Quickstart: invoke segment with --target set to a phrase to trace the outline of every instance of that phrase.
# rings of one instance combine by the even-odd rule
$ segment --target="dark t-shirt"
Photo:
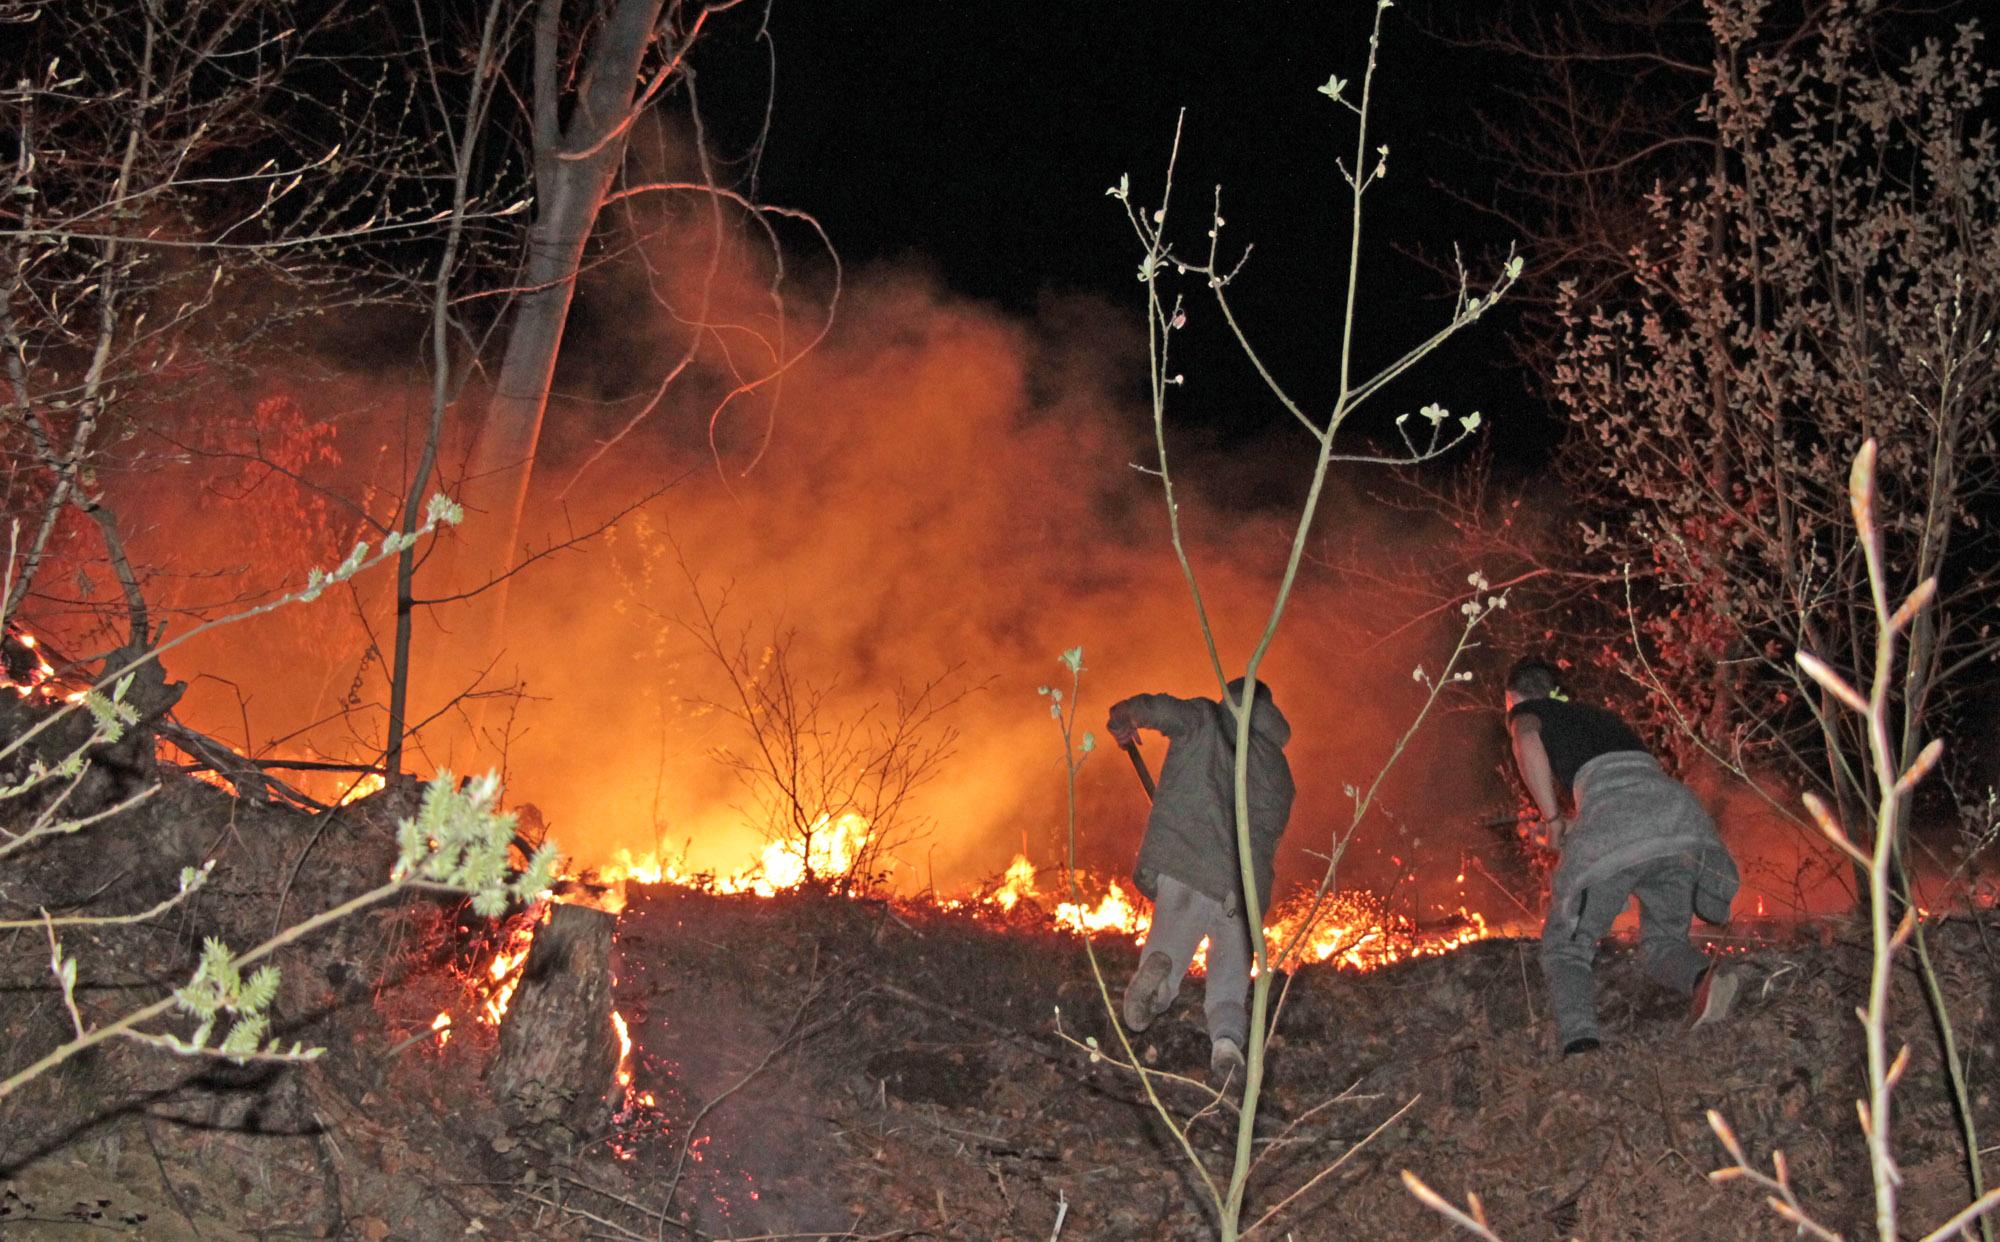
[[[1646,751],[1645,743],[1618,715],[1605,709],[1571,701],[1543,698],[1524,700],[1509,712],[1509,720],[1524,714],[1539,718],[1543,743],[1554,776],[1565,796],[1573,796],[1573,782],[1578,772],[1590,760],[1607,753],[1619,751]]]

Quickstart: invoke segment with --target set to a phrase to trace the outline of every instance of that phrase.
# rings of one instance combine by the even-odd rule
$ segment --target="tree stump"
[[[502,1025],[497,1052],[489,1076],[496,1097],[518,1123],[529,1126],[556,1123],[580,1138],[599,1132],[609,1115],[606,1099],[614,1084],[620,1050],[612,1022],[610,958],[614,917],[583,905],[559,904],[537,934]]]

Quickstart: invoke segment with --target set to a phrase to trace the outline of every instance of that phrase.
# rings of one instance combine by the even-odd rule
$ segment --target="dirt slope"
[[[1854,1119],[1861,1044],[1851,1010],[1866,980],[1866,951],[1829,931],[1742,957],[1753,996],[1735,1022],[1688,1034],[1682,1004],[1644,981],[1626,949],[1614,948],[1600,967],[1607,1048],[1591,1056],[1552,1057],[1532,942],[1497,940],[1360,976],[1312,969],[1295,979],[1281,1024],[1251,1216],[1275,1204],[1406,1106],[1411,1107],[1273,1223],[1273,1238],[1444,1237],[1449,1231],[1408,1197],[1396,1174],[1407,1167],[1454,1196],[1477,1190],[1503,1238],[1786,1238],[1793,1233],[1741,1186],[1712,1187],[1703,1174],[1725,1162],[1703,1113],[1722,1110],[1754,1155],[1784,1148],[1801,1198],[1837,1228],[1854,1233],[1869,1212],[1868,1179]],[[621,941],[656,1026],[746,1049],[766,1048],[809,993],[845,1014],[746,1093],[787,1120],[750,1131],[785,1136],[774,1153],[752,1137],[717,1137],[717,1159],[772,1171],[766,1199],[801,1206],[794,1189],[842,1187],[862,1232],[900,1227],[965,1238],[1045,1238],[1066,1202],[1066,1237],[1208,1237],[1186,1169],[1128,1073],[1098,1064],[1055,1035],[1056,1012],[1071,1037],[1110,1039],[1081,948],[1020,918],[1013,929],[803,898],[761,902],[662,892],[628,912]],[[1908,1222],[1929,1228],[1965,1200],[1955,1129],[1915,977],[1904,977],[1895,998],[1915,1055],[1897,1113]],[[1995,1055],[1994,973],[1980,927],[1957,921],[1930,930],[1974,1072]],[[1158,1069],[1201,1079],[1207,1050],[1193,993],[1137,1045]],[[1234,1119],[1213,1111],[1192,1126],[1196,1145],[1219,1171]],[[1161,1093],[1185,1117],[1202,1105],[1198,1090],[1168,1083]],[[706,990],[745,998],[728,1020],[702,1003]],[[808,1213],[767,1218],[771,1229],[826,1227]],[[1982,1131],[2000,1126],[1991,1091],[1980,1089]],[[1130,970],[1130,952],[1105,953],[1107,971]]]
[[[669,1238],[773,1235],[1047,1240],[1060,1215],[1065,1239],[1192,1239],[1212,1236],[1189,1170],[1129,1072],[1091,1060],[1072,1040],[1112,1040],[1083,949],[1026,909],[1005,923],[806,893],[764,899],[637,889],[618,931],[618,1000],[639,1048],[634,1090],[653,1096],[583,1143],[510,1131],[480,1078],[493,1046],[464,977],[495,930],[439,902],[375,912],[289,955],[283,1006],[295,1035],[330,1049],[309,1068],[190,1066],[144,1048],[111,1047],[0,1105],[0,1238]],[[1275,1050],[1250,1216],[1272,1209],[1334,1160],[1340,1168],[1292,1201],[1261,1236],[1304,1239],[1449,1237],[1399,1185],[1405,1167],[1457,1198],[1477,1190],[1503,1238],[1779,1239],[1793,1234],[1743,1185],[1712,1187],[1702,1175],[1724,1161],[1702,1115],[1719,1108],[1760,1158],[1783,1147],[1802,1199],[1845,1234],[1861,1232],[1869,1185],[1854,1119],[1865,947],[1828,930],[1746,955],[1755,999],[1735,1022],[1689,1036],[1678,1004],[1647,984],[1621,949],[1599,967],[1608,1047],[1584,1058],[1552,1058],[1533,944],[1501,940],[1359,976],[1312,968],[1292,981]],[[101,1015],[144,1000],[184,977],[204,934],[249,944],[279,912],[323,906],[386,868],[393,796],[320,820],[178,786],[121,837],[58,844],[9,897],[60,905],[100,882],[105,839],[123,842],[120,904],[138,904],[185,859],[219,853],[218,882],[199,904],[154,929],[108,929],[87,938],[85,1006]],[[1966,1195],[1936,1041],[1913,974],[1897,982],[1898,1035],[1914,1046],[1895,1121],[1912,1237],[1943,1219]],[[1956,920],[1929,933],[1973,1077],[1981,1135],[2000,1133],[1988,1068],[2000,1055],[1990,931]],[[65,1021],[31,937],[13,933],[0,982],[0,1028],[14,1065],[60,1038]],[[1157,1069],[1201,1079],[1207,1062],[1195,986],[1137,1047]],[[1234,1130],[1227,1108],[1211,1108],[1189,1128],[1196,1149],[1218,1170]],[[1200,1089],[1166,1078],[1160,1096],[1183,1118],[1204,1107]],[[455,1014],[454,1037],[441,1048],[424,1032],[440,1009]],[[1133,964],[1129,948],[1101,950],[1114,985]]]

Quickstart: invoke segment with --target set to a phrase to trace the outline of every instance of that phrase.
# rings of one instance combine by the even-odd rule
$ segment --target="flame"
[[[1114,931],[1142,938],[1150,926],[1150,915],[1140,912],[1118,881],[1112,879],[1105,894],[1094,907],[1081,902],[1060,902],[1056,907],[1053,920],[1060,926],[1085,935]]]
[[[505,942],[482,971],[479,986],[483,994],[480,1017],[488,1026],[499,1026],[521,981],[521,975],[538,929],[551,913],[550,902],[543,900],[535,903],[511,921]]]
[[[620,1046],[620,1056],[616,1075],[617,1081],[621,1088],[630,1088],[633,1077],[631,1065],[633,1046],[626,1020],[619,1011],[613,1010],[611,1015],[612,1021]]]
[[[714,876],[688,870],[682,860],[652,854],[637,856],[622,848],[615,852],[612,863],[594,870],[597,880],[616,887],[631,883],[696,887],[723,894],[750,893],[763,898],[800,887],[810,879],[834,879],[847,876],[864,855],[872,826],[865,816],[850,812],[836,816],[823,812],[812,823],[808,832],[772,842],[761,851],[757,861],[731,876]],[[622,898],[601,907],[616,913],[623,908]]]
[[[437,1043],[440,1048],[444,1047],[450,1040],[452,1020],[449,1012],[440,1012],[436,1016],[431,1025],[430,1029],[438,1034]]]
[[[365,773],[338,800],[338,805],[349,805],[380,791],[386,787],[386,779],[381,773]]]
[[[836,818],[822,813],[801,840],[788,838],[768,844],[751,872],[719,887],[724,892],[750,891],[763,898],[797,887],[812,878],[836,878],[848,875],[865,848],[871,825],[866,817],[850,812]]]
[[[1412,958],[1442,955],[1492,934],[1483,916],[1460,905],[1444,928],[1425,930],[1412,917],[1389,909],[1366,893],[1328,893],[1315,914],[1310,893],[1279,904],[1268,923],[1265,936],[1272,956],[1305,931],[1296,956],[1305,963],[1329,963],[1348,970],[1367,971]]]
[[[1033,896],[1035,889],[1036,868],[1026,856],[1017,854],[1005,872],[1002,885],[986,898],[1005,912],[1011,912],[1023,897]]]
[[[15,691],[20,698],[38,696],[52,700],[60,697],[75,701],[81,698],[81,691],[64,694],[61,687],[54,682],[55,669],[40,649],[36,635],[10,627],[6,633],[6,640],[17,645],[33,658],[33,667],[28,670],[23,680],[16,681],[5,666],[0,666],[0,684]]]
[[[1358,971],[1374,969],[1406,958],[1439,955],[1494,934],[1482,915],[1460,906],[1439,928],[1421,929],[1412,917],[1392,911],[1375,898],[1363,893],[1329,893],[1315,910],[1310,891],[1280,903],[1270,912],[1265,929],[1268,956],[1276,958],[1304,929],[1308,929],[1296,951],[1296,960]],[[1120,934],[1143,944],[1150,929],[1150,919],[1119,880],[1111,879],[1095,900],[1058,901],[1051,919],[1057,926],[1081,935]],[[967,899],[939,902],[943,908],[1010,913],[1038,895],[1035,866],[1024,856],[1016,855],[1000,883]],[[1078,876],[1079,888],[1096,888],[1098,883],[1088,876]],[[1205,962],[1205,948],[1197,951],[1193,968],[1200,972]]]

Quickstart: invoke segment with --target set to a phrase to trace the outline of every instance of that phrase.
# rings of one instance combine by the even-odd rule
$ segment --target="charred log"
[[[516,1122],[527,1127],[555,1126],[580,1139],[598,1133],[607,1121],[620,1052],[612,1021],[610,958],[614,917],[583,905],[557,904],[550,920],[537,934],[501,1028],[498,1050],[488,1077],[495,1095]]]

